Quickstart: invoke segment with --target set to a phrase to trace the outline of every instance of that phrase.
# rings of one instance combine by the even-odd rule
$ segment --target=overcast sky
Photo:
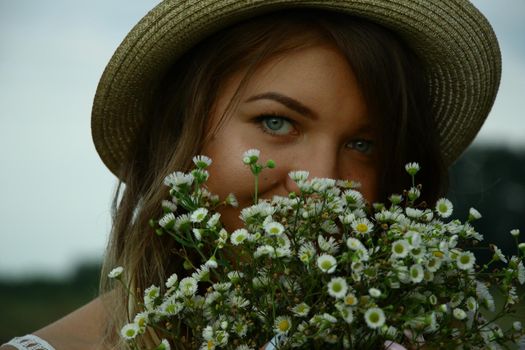
[[[80,261],[101,258],[110,224],[109,207],[116,181],[99,159],[92,143],[90,131],[90,109],[97,83],[104,67],[114,50],[132,26],[159,1],[151,0],[93,0],[85,1],[63,0],[0,0],[0,157],[2,170],[0,176],[0,276],[20,277],[42,273],[60,275],[66,273]],[[514,147],[525,147],[525,126],[522,103],[525,96],[525,0],[477,0],[473,1],[492,23],[500,42],[503,54],[503,77],[499,96],[491,114],[476,142],[504,143]]]

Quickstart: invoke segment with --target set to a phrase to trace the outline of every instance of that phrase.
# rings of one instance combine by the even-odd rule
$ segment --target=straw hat
[[[92,134],[97,151],[108,168],[118,176],[121,165],[125,163],[131,147],[144,120],[151,93],[167,70],[181,55],[207,36],[238,21],[273,11],[291,8],[315,8],[335,11],[368,19],[398,33],[422,60],[427,72],[436,124],[439,130],[440,147],[446,163],[450,165],[469,145],[481,127],[493,104],[499,84],[501,72],[501,57],[496,37],[486,18],[467,0],[226,0],[165,0],[148,13],[131,31],[117,49],[107,66],[98,85],[92,112]]]

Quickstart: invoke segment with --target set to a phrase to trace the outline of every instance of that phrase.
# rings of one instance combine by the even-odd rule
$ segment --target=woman
[[[250,148],[259,148],[263,157],[273,158],[279,167],[263,175],[259,193],[266,198],[295,189],[286,175],[290,170],[306,169],[314,176],[350,179],[361,182],[363,195],[372,203],[405,188],[403,166],[407,161],[418,161],[424,170],[419,179],[425,188],[426,201],[433,202],[444,192],[446,181],[446,168],[461,154],[480,128],[492,105],[499,84],[500,58],[496,38],[484,17],[466,0],[442,0],[430,4],[408,0],[385,1],[375,0],[318,2],[209,0],[196,2],[163,1],[130,32],[109,63],[99,85],[93,108],[92,128],[95,145],[103,161],[122,182],[114,202],[114,223],[104,265],[103,277],[116,265],[125,265],[138,294],[153,283],[161,283],[173,272],[183,274],[182,262],[173,258],[174,241],[150,235],[149,219],[159,215],[159,204],[166,194],[162,180],[171,171],[189,169],[194,154],[206,154],[214,160],[210,173],[209,190],[222,196],[235,192],[241,208],[250,203],[252,190],[249,173],[239,161],[242,152]],[[41,349],[93,349],[123,347],[117,334],[129,314],[127,292],[106,283],[103,278],[101,297],[62,319],[36,332],[37,338],[18,339],[11,343],[40,344]],[[229,231],[239,226],[238,211],[229,209],[222,212],[223,223]],[[149,334],[150,346],[157,340],[156,334]]]

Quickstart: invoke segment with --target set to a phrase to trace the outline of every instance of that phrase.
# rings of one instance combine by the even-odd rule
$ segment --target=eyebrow
[[[255,95],[247,99],[245,102],[252,102],[257,100],[266,99],[273,100],[280,103],[290,109],[308,118],[312,119],[316,119],[316,114],[312,110],[293,98],[287,96],[276,92],[266,92],[261,94]]]

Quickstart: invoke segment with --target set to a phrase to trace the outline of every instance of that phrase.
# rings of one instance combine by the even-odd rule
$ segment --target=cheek
[[[365,167],[364,169],[360,169],[359,171],[355,173],[354,177],[349,179],[357,181],[362,185],[359,190],[363,195],[368,202],[371,203],[376,202],[380,200],[379,195],[379,184],[378,173],[376,169],[372,167]]]

